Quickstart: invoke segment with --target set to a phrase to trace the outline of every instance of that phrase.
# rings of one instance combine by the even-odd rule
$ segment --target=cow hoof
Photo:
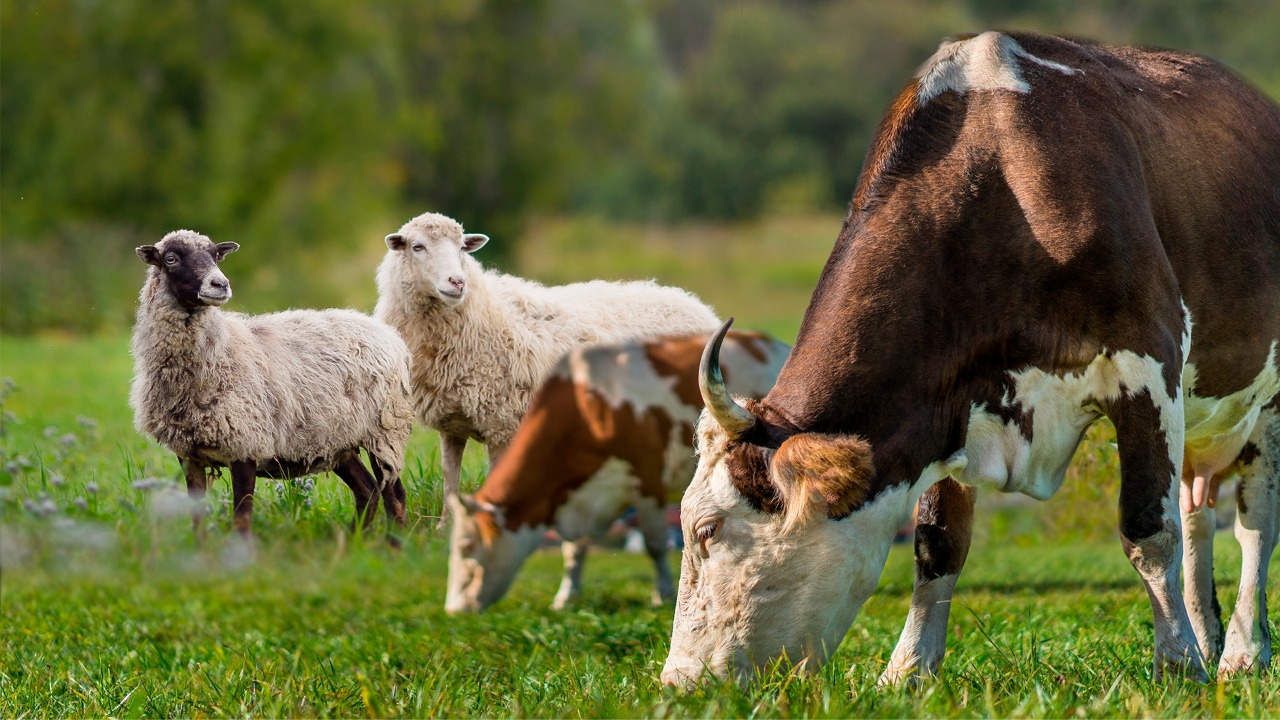
[[[1172,681],[1180,679],[1184,679],[1201,684],[1208,684],[1209,678],[1203,664],[1198,658],[1191,658],[1184,656],[1175,656],[1155,660],[1153,672],[1153,680],[1157,682]]]
[[[881,675],[878,679],[876,685],[879,688],[906,687],[912,689],[919,689],[924,681],[924,676],[920,673],[917,664],[891,664]]]
[[[1267,658],[1245,653],[1238,654],[1224,655],[1219,663],[1218,672],[1219,676],[1223,677],[1247,674],[1253,672],[1262,673],[1270,665]]]
[[[562,611],[567,609],[576,604],[577,596],[562,597],[558,595],[554,599],[551,608],[554,611]]]

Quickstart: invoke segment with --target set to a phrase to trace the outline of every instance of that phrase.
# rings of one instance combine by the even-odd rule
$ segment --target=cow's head
[[[482,234],[464,233],[461,225],[452,219],[436,213],[425,213],[404,224],[400,230],[384,237],[389,251],[384,263],[394,273],[396,281],[414,294],[440,301],[447,305],[455,305],[463,301],[467,290],[468,279],[463,260],[464,256],[480,249],[490,239]]]
[[[834,651],[877,582],[894,534],[909,510],[906,489],[872,494],[874,469],[869,445],[858,437],[800,433],[761,432],[758,404],[747,400],[745,408],[728,395],[719,367],[718,350],[731,319],[708,341],[700,370],[700,384],[706,407],[698,424],[699,466],[680,507],[685,543],[670,654],[661,677],[666,684],[691,684],[705,673],[742,680],[779,657],[813,671]]]
[[[141,260],[154,268],[152,277],[162,282],[171,302],[189,312],[205,306],[222,306],[232,297],[230,282],[217,265],[227,255],[238,250],[239,244],[232,242],[214,243],[205,235],[188,230],[178,230],[169,233],[156,244],[137,247],[135,251]]]
[[[538,547],[543,531],[535,528],[508,529],[504,523],[504,514],[501,508],[468,496],[449,495],[448,499],[453,517],[445,610],[451,614],[482,611],[505,595],[526,558]]]

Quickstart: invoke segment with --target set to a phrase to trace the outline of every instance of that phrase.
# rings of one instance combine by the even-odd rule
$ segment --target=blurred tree
[[[373,302],[372,276],[384,233],[425,209],[445,212],[498,240],[484,251],[490,262],[511,252],[527,215],[570,211],[663,221],[693,217],[736,218],[775,212],[840,209],[848,200],[870,134],[889,99],[946,34],[1005,26],[1182,47],[1219,57],[1273,95],[1280,95],[1280,4],[1267,0],[1137,1],[1118,5],[1100,0],[899,0],[895,3],[762,0],[441,0],[429,3],[351,3],[341,0],[178,1],[0,0],[0,331],[21,333],[49,326],[81,330],[127,327],[142,270],[130,250],[177,227],[190,227],[246,246],[227,261],[247,309]]]

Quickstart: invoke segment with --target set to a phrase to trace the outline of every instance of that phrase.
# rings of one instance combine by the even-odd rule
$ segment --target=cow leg
[[[466,437],[441,433],[440,437],[442,456],[443,486],[441,517],[437,525],[437,530],[444,530],[450,524],[450,504],[444,500],[450,496],[456,496],[459,491],[463,454],[467,441]]]
[[[376,511],[376,504],[371,504],[376,486],[376,482],[360,460],[358,453],[351,453],[334,468],[334,472],[348,485],[353,494],[355,505],[355,516],[352,526],[353,532],[357,527],[368,528],[372,522]]]
[[[1184,600],[1198,645],[1207,663],[1211,664],[1217,661],[1222,651],[1223,627],[1213,574],[1213,542],[1216,525],[1216,512],[1214,507],[1207,505],[1191,512],[1181,511],[1183,547]]]
[[[1166,400],[1158,409],[1149,390],[1136,393],[1126,392],[1110,404],[1108,413],[1116,428],[1121,468],[1120,529],[1123,546],[1130,561],[1142,579],[1152,606],[1154,631],[1153,678],[1159,680],[1167,676],[1186,676],[1201,682],[1207,681],[1207,673],[1185,606],[1178,581],[1182,553],[1179,502],[1183,445],[1185,431],[1181,399]]]
[[[954,587],[967,558],[972,534],[972,523],[976,492],[948,477],[933,486],[922,495],[918,504],[915,546],[916,576],[908,618],[888,666],[877,682],[881,686],[916,680],[920,677],[936,675],[945,654],[946,633]]]
[[[656,583],[653,604],[657,606],[674,601],[676,591],[671,571],[666,559],[667,546],[669,533],[665,506],[658,500],[643,500],[638,503],[637,516],[639,527],[644,539],[646,552],[655,565]]]
[[[1266,604],[1266,587],[1269,561],[1276,545],[1280,519],[1280,411],[1265,410],[1250,443],[1259,451],[1243,465],[1237,493],[1237,514],[1235,524],[1235,535],[1241,546],[1243,558],[1241,580],[1236,603],[1229,622],[1224,649],[1219,667],[1219,673],[1233,673],[1251,670],[1260,672],[1269,666],[1271,656],[1270,633]]]
[[[233,461],[230,465],[233,495],[233,522],[235,528],[245,540],[251,542],[251,527],[254,497],[256,486],[256,473],[257,465],[255,461]]]
[[[590,537],[585,535],[575,541],[562,541],[562,550],[564,561],[564,577],[552,604],[552,610],[563,610],[581,596],[581,579],[583,567],[590,543]]]
[[[206,539],[206,530],[204,520],[206,513],[205,498],[208,480],[208,467],[192,459],[178,458],[183,468],[189,497],[191,501],[193,530],[197,547],[203,547]]]

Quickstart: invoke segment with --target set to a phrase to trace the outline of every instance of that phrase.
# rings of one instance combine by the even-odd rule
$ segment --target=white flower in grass
[[[95,494],[98,492],[99,488],[98,484],[94,481],[89,481],[85,486],[85,491],[91,494]]]
[[[152,490],[164,484],[163,478],[148,477],[133,482],[131,486],[134,489],[140,491],[147,491]]]

